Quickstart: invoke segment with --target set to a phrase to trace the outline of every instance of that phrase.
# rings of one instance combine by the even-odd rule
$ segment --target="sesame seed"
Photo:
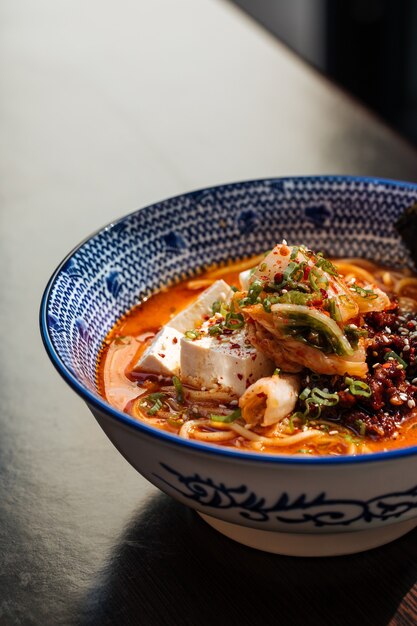
[[[415,407],[415,403],[414,399],[409,399],[407,403],[409,408],[410,408],[410,409]]]
[[[382,340],[386,343],[390,343],[390,339],[385,335],[382,335]]]
[[[375,368],[381,364],[378,362],[376,363],[371,367]]]
[[[336,430],[331,430],[333,431],[328,431],[330,432],[327,434],[332,435],[338,434],[338,431]]]
[[[391,334],[391,329],[387,326],[386,325],[385,329],[384,329],[387,334]]]
[[[405,345],[403,349],[403,352],[406,352],[410,350],[410,346],[409,345]]]
[[[396,431],[392,434],[392,438],[394,439],[398,438],[399,434],[398,431]]]
[[[233,406],[236,406],[238,403],[238,401],[236,400],[231,400],[229,404]]]
[[[282,245],[288,245],[287,242],[287,240],[285,239],[282,240]]]
[[[417,377],[411,380],[412,384],[417,384]]]
[[[406,399],[408,399],[406,394],[404,393],[400,393],[399,395],[400,399],[404,401],[404,402],[408,400]]]

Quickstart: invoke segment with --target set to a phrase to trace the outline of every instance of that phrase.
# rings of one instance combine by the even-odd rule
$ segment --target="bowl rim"
[[[189,439],[184,439],[173,433],[169,433],[133,419],[127,414],[114,408],[101,396],[95,394],[84,386],[61,360],[51,338],[47,315],[50,296],[56,280],[62,269],[73,255],[89,241],[101,233],[111,229],[142,210],[152,210],[154,206],[161,205],[168,201],[190,197],[197,193],[229,188],[244,184],[248,185],[269,182],[302,181],[354,182],[393,187],[409,188],[417,192],[417,183],[379,177],[331,174],[318,174],[318,175],[270,177],[243,180],[210,186],[175,195],[134,210],[99,228],[86,237],[63,258],[51,275],[44,290],[40,304],[39,317],[40,334],[47,354],[55,368],[68,385],[87,403],[123,425],[135,430],[137,435],[142,434],[158,440],[162,443],[214,457],[260,463],[303,466],[340,465],[386,461],[417,455],[417,445],[380,452],[359,455],[317,456],[285,455],[277,453],[259,453],[234,449]]]

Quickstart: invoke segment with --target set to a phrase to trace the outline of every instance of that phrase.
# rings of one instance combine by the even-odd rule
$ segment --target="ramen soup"
[[[100,391],[110,404],[144,423],[188,439],[258,452],[305,455],[355,455],[417,444],[417,279],[408,271],[391,270],[360,259],[329,260],[303,246],[290,246],[283,242],[266,254],[248,261],[209,271],[197,278],[166,288],[142,302],[118,322],[105,341],[98,367]]]

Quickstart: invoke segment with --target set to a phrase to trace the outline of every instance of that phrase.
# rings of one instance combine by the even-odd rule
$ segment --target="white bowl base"
[[[303,557],[320,557],[337,556],[361,552],[384,545],[402,536],[417,526],[417,519],[413,519],[363,531],[334,533],[289,533],[260,530],[231,523],[198,512],[202,519],[219,532],[235,541],[259,550],[283,555]]]

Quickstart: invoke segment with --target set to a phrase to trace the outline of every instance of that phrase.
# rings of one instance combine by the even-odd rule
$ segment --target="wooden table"
[[[82,403],[56,374],[43,351],[36,316],[44,284],[61,258],[87,234],[118,216],[155,200],[200,187],[240,179],[292,174],[349,173],[417,180],[417,152],[349,97],[315,73],[237,9],[222,0],[136,0],[104,1],[5,0],[1,5],[2,53],[0,57],[2,201],[0,239],[1,416],[0,459],[0,624],[135,624],[148,625],[279,624],[415,624],[417,620],[417,530],[388,546],[362,555],[322,560],[279,557],[244,548],[217,534],[193,513],[160,493],[133,470],[112,446]]]

